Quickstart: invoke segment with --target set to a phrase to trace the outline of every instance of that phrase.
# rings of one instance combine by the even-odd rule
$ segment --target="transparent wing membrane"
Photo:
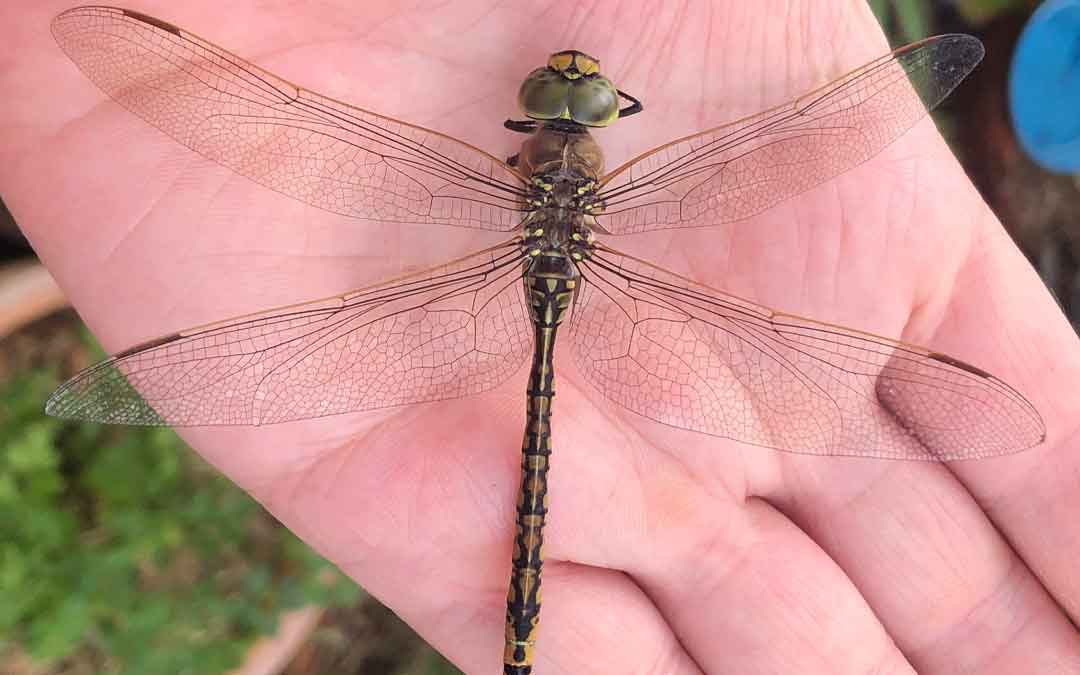
[[[53,416],[108,423],[170,426],[265,424],[472,395],[495,387],[517,371],[532,351],[532,332],[522,294],[522,252],[517,239],[426,272],[336,297],[268,311],[186,331],[130,349],[86,370],[63,385],[47,402],[46,411]]]
[[[1040,443],[1046,431],[1039,414],[1018,392],[991,375],[951,357],[875,335],[781,313],[695,283],[604,246],[582,264],[583,292],[573,314],[569,336],[573,360],[584,377],[609,399],[640,415],[672,426],[795,453],[933,460],[954,460],[1008,454]]]
[[[260,184],[321,209],[356,218],[385,222],[444,224],[499,231],[513,230],[520,221],[525,184],[523,177],[505,163],[469,145],[439,133],[362,110],[292,84],[200,38],[163,21],[128,10],[104,7],[81,7],[61,13],[52,23],[53,36],[67,55],[101,89],[120,104],[190,149]]]
[[[873,61],[823,87],[789,103],[727,125],[679,139],[637,157],[603,177],[600,194],[606,209],[597,219],[610,234],[627,234],[660,229],[708,226],[748,218],[840,174],[873,157],[922,118],[957,86],[984,56],[979,40],[966,35],[942,35],[909,45]]]
[[[600,244],[578,265],[582,278],[566,338],[579,371],[608,399],[659,423],[796,453],[946,460],[1002,455],[1039,444],[1046,432],[1039,414],[1018,392],[986,372],[946,355],[871,334],[781,313],[700,285]],[[198,327],[133,348],[79,374],[49,398],[47,413],[108,423],[188,425],[264,424],[465,396],[492,388],[516,372],[532,352],[532,330],[521,284],[527,252],[519,237],[435,269],[335,297]],[[58,43],[84,73],[116,101],[191,149],[267,187],[328,211],[371,221],[441,224],[505,231],[519,226],[530,189],[525,177],[493,156],[444,135],[367,112],[295,86],[169,23],[128,10],[88,6],[61,13],[52,25]],[[599,224],[610,234],[713,225],[749,217],[846,171],[875,155],[926,115],[974,68],[984,54],[978,39],[947,34],[904,47],[783,106],[661,146],[625,164],[601,179]]]

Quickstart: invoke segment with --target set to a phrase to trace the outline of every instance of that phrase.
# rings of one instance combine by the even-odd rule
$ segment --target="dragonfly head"
[[[599,61],[595,58],[577,50],[564,50],[551,55],[545,67],[534,70],[526,78],[519,90],[518,99],[519,105],[526,116],[536,120],[569,120],[588,127],[604,127],[614,122],[619,117],[619,99],[617,89],[611,81],[600,73]]]

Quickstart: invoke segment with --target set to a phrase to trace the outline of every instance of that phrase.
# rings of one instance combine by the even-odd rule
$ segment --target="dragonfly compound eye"
[[[598,127],[608,126],[618,119],[619,109],[619,100],[617,90],[613,83],[601,74],[593,77],[574,82],[570,92],[570,97],[568,102],[569,114],[574,121],[587,126]]]
[[[619,100],[617,89],[609,79],[600,74],[599,63],[596,59],[581,52],[571,50],[554,54],[549,59],[547,67],[534,70],[526,78],[519,90],[518,103],[523,113],[531,119],[542,120],[566,119],[590,127],[608,126],[618,118]]]
[[[567,117],[569,93],[572,83],[558,72],[548,68],[539,68],[530,73],[520,87],[518,95],[519,106],[524,114],[531,119],[549,120]]]

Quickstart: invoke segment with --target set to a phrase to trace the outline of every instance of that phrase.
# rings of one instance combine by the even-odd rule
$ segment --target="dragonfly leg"
[[[504,127],[512,131],[519,132],[517,133],[531,134],[536,130],[538,123],[534,120],[509,120],[509,119],[504,122]]]
[[[619,110],[618,118],[626,117],[641,112],[643,107],[640,101],[634,97],[620,90],[616,90],[619,96],[625,99],[632,104]]]

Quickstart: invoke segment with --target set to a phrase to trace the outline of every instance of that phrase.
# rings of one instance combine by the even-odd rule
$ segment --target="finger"
[[[1080,580],[1075,573],[1075,562],[1080,555],[1080,492],[1077,488],[1080,458],[1076,419],[1080,419],[1080,398],[1076,394],[1076,384],[1080,379],[1080,345],[1075,334],[1032,269],[990,213],[982,209],[975,242],[955,281],[955,291],[944,310],[946,318],[932,338],[934,344],[964,355],[997,374],[1028,396],[1045,421],[1048,436],[1042,445],[1005,460],[989,462],[964,462],[952,466],[954,471],[1018,554],[1075,623],[1080,623]]]
[[[584,425],[564,420],[563,435],[571,435],[553,469],[560,467],[559,482],[552,481],[552,503],[575,515],[570,523],[553,511],[549,549],[587,564],[624,569],[651,599],[700,668],[707,673],[816,673],[913,672],[854,586],[819,547],[770,506],[758,500],[744,501],[736,477],[741,459],[735,446],[685,432],[658,428],[650,439],[668,451],[647,446],[630,434],[616,442],[598,431],[581,431]],[[575,391],[567,408],[580,409]],[[591,437],[587,452],[577,449]]]
[[[920,308],[903,332],[903,339],[933,347],[979,365],[1015,385],[1045,411],[1051,435],[1046,447],[1002,459],[954,463],[947,467],[844,460],[789,460],[778,485],[757,488],[817,541],[843,567],[919,672],[1076,672],[1057,664],[1078,662],[1078,636],[1034,575],[1042,579],[1055,597],[1075,598],[1075,580],[1065,561],[1075,559],[1076,533],[1076,497],[1067,488],[1068,479],[1052,478],[1046,473],[1077,474],[1066,453],[1054,453],[1053,418],[1061,414],[1039,401],[1037,353],[1059,358],[1074,351],[1053,324],[1061,323],[1046,304],[1047,294],[999,227],[957,218],[957,214],[985,214],[984,208],[962,176],[940,163],[935,185],[952,198],[923,200],[911,219],[941,236],[936,259],[957,261],[944,268],[911,273],[911,279],[935,280],[932,288],[918,289],[910,305]],[[1062,506],[1048,518],[1032,518],[1032,508],[1048,507],[1042,496]]]
[[[998,534],[969,494],[944,465],[845,459],[795,458],[785,463],[783,488],[768,498],[820,544],[846,572],[919,673],[974,672],[986,673],[1049,672],[1033,666],[1039,658],[1051,662],[1076,659],[1076,645],[1064,616]]]
[[[704,672],[691,658],[651,600],[631,578],[616,570],[550,561],[545,565],[542,606],[535,672],[564,674],[657,673],[677,675],[699,675]],[[489,644],[492,635],[500,636],[504,608],[497,601],[490,613],[500,626],[484,638]],[[485,669],[464,668],[465,672],[496,672]]]
[[[703,672],[694,664],[650,601],[632,581],[617,571],[548,562],[544,571],[543,604],[533,671],[547,675],[574,675],[651,672],[669,675],[699,675]],[[446,589],[462,587],[461,580],[446,576],[445,570],[403,568],[396,571],[410,575],[410,586],[394,582],[395,589],[408,588],[408,592],[374,593],[465,673],[501,673],[506,590],[499,584],[485,583],[483,587],[471,588],[472,598],[453,597]],[[370,584],[378,588],[381,582],[377,580]],[[506,575],[497,574],[491,579],[500,579]]]
[[[519,466],[517,417],[485,395],[483,408],[494,413],[474,420],[475,404],[451,403],[445,408],[426,406],[415,414],[389,418],[374,430],[304,463],[297,462],[254,492],[296,532],[404,618],[427,639],[468,672],[497,672],[501,656],[513,517]],[[699,673],[653,604],[632,581],[620,572],[561,562],[550,555],[543,572],[543,597],[537,654],[537,673],[657,672],[688,675]],[[468,424],[481,427],[476,437],[446,437],[435,452],[415,429],[461,428]],[[553,501],[554,512],[572,517],[570,512]]]

